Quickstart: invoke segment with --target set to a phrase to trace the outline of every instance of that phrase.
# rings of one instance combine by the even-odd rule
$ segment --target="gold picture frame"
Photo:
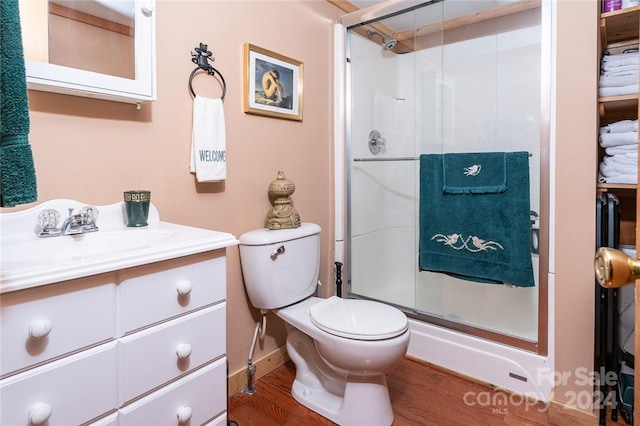
[[[247,43],[244,46],[245,59],[244,66],[244,97],[243,101],[245,113],[289,120],[302,121],[303,117],[303,63],[285,56],[251,44]]]

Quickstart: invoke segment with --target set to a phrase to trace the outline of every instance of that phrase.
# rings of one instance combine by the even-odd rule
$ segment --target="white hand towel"
[[[222,100],[205,98],[196,95],[194,99],[191,149],[190,172],[196,174],[197,182],[211,182],[225,180],[227,176],[226,161],[226,138],[224,114]]]

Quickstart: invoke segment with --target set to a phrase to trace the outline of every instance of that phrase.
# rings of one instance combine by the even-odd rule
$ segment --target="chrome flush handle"
[[[279,246],[274,252],[272,252],[270,256],[272,260],[276,260],[277,257],[281,254],[285,253],[285,249],[284,245]]]

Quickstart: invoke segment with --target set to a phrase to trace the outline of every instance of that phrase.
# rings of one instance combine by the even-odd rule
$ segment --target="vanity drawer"
[[[119,426],[118,419],[118,412],[115,412],[90,424],[90,426]]]
[[[120,385],[120,403],[123,404],[172,380],[214,359],[225,355],[226,334],[225,301],[213,306],[119,339]]]
[[[120,410],[119,426],[162,425],[178,424],[183,425],[202,425],[226,410],[226,358],[222,358],[211,364],[204,367],[132,404],[125,407]],[[179,416],[183,416],[183,422],[179,421]],[[226,416],[222,416],[225,420],[226,426]]]
[[[4,377],[8,375],[57,357],[115,338],[116,331],[115,308],[115,274],[102,274],[35,288],[1,294],[0,300],[0,376]]]
[[[229,414],[225,412],[210,422],[205,425],[208,426],[226,426],[228,425],[228,421],[227,414]]]
[[[132,268],[122,271],[122,282],[118,287],[121,318],[119,331],[123,335],[170,318],[192,311],[225,299],[226,295],[226,261],[224,249]]]
[[[49,426],[65,426],[82,424],[117,409],[117,377],[116,342],[114,341],[7,378],[0,381],[0,399],[2,406],[0,413],[0,424],[13,426],[42,424]]]

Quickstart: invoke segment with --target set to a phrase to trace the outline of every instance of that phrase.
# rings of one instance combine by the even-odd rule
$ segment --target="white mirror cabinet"
[[[131,103],[154,101],[156,96],[155,0],[20,0],[20,10],[28,89]]]

